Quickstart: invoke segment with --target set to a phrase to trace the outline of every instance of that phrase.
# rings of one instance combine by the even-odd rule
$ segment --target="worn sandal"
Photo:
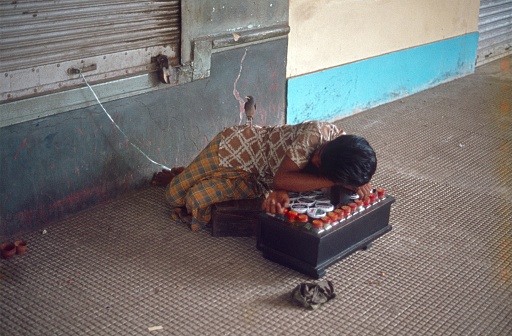
[[[331,281],[324,280],[317,283],[302,283],[297,286],[292,292],[292,298],[306,308],[316,309],[329,300],[335,298],[334,288]]]

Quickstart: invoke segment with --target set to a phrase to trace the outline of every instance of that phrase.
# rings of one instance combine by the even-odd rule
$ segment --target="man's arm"
[[[282,190],[300,192],[331,187],[335,184],[327,178],[303,172],[301,170],[288,156],[285,156],[274,177],[273,184],[273,190]]]
[[[331,187],[335,184],[329,179],[312,174],[303,172],[288,156],[285,156],[276,173],[272,186],[274,191],[270,193],[262,205],[263,210],[270,213],[282,213],[285,207],[289,205],[288,191],[293,191],[297,192],[313,190]]]
[[[293,191],[297,192],[329,188],[336,184],[327,178],[303,172],[288,156],[285,156],[274,178],[273,187],[274,191],[270,193],[263,203],[262,205],[262,209],[270,213],[282,213],[285,207],[289,205],[288,191]],[[372,189],[372,185],[369,183],[355,189],[344,186],[345,188],[350,189],[359,194],[361,199],[369,195]]]

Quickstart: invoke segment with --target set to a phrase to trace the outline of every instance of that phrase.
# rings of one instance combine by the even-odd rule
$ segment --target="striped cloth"
[[[263,190],[257,180],[255,175],[236,168],[222,167],[219,164],[219,157],[218,152],[222,134],[218,134],[210,143],[194,160],[183,172],[176,176],[166,188],[165,196],[171,207],[178,208],[185,208],[191,216],[190,226],[193,231],[198,230],[202,227],[206,226],[211,220],[211,205],[220,202],[237,199],[255,198],[263,195]]]

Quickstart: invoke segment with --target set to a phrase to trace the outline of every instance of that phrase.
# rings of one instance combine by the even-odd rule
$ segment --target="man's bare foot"
[[[185,168],[186,167],[175,167],[170,170],[164,169],[160,172],[154,174],[151,181],[151,184],[155,186],[161,186],[165,187],[171,182],[174,177],[182,172]]]
[[[160,186],[164,187],[168,185],[172,180],[175,176],[175,174],[168,170],[165,170],[165,169],[160,172],[154,174],[151,181],[151,184],[155,186]]]
[[[171,169],[171,173],[175,174],[176,175],[177,175],[184,171],[185,167],[181,166],[182,167],[175,167]]]
[[[188,224],[191,221],[192,217],[187,211],[186,209],[182,207],[177,207],[179,208],[174,208],[173,212],[171,214],[171,219],[178,221],[178,220]]]

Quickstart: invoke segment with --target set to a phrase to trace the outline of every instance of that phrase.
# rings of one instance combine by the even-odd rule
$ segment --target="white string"
[[[131,142],[127,135],[123,132],[123,131],[116,123],[111,116],[107,111],[102,104],[94,91],[85,78],[81,70],[80,69],[80,74],[82,78],[88,87],[90,89],[96,100],[110,120],[121,133],[132,147],[133,147],[149,160],[151,162],[154,164],[161,166],[162,168],[167,170],[171,170],[170,168],[153,160],[137,146]]]

